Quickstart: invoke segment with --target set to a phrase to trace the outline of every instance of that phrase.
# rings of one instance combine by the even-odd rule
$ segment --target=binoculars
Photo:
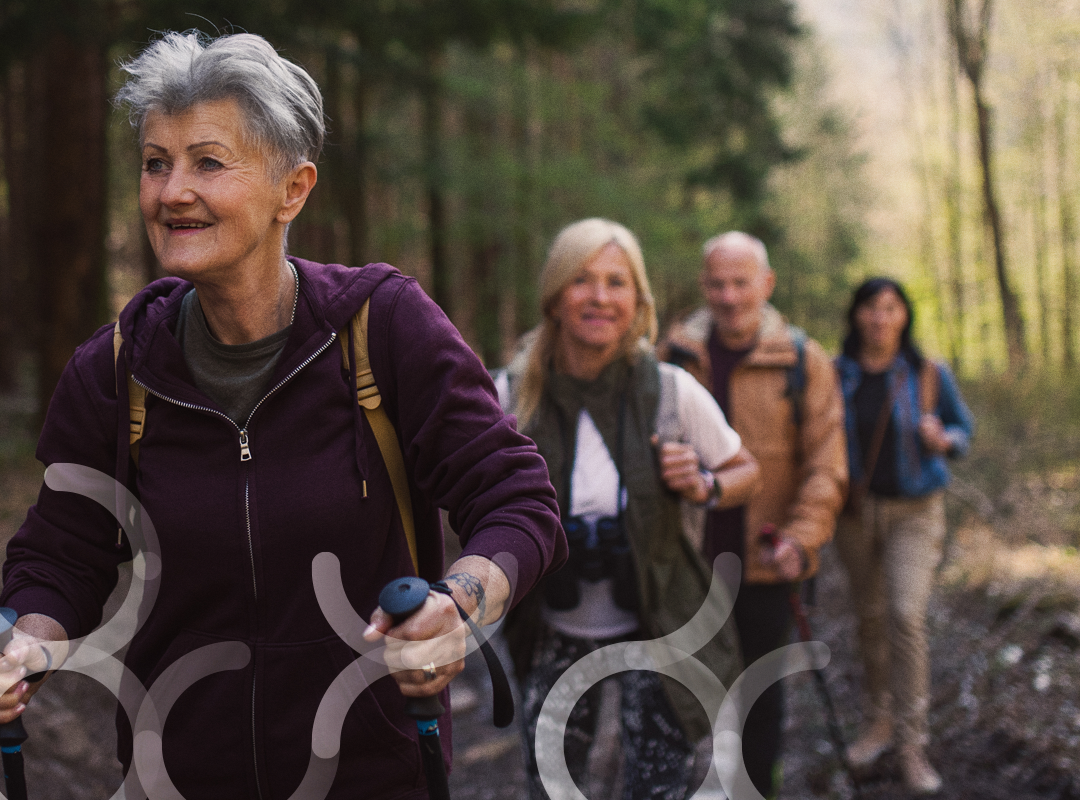
[[[590,526],[582,517],[576,516],[562,519],[569,547],[568,564],[545,580],[545,598],[549,607],[555,610],[572,610],[580,604],[580,581],[598,582],[606,578],[612,579],[613,598],[619,608],[635,612],[639,607],[636,572],[632,553],[620,519],[616,517],[600,517],[595,524],[595,537],[590,541]]]

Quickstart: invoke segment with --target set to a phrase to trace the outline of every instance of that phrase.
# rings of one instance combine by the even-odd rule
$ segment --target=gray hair
[[[714,252],[729,247],[745,247],[753,252],[761,268],[766,271],[771,270],[766,247],[760,239],[749,234],[739,231],[731,231],[713,237],[706,241],[703,247],[703,261],[707,262]]]
[[[320,91],[311,76],[301,67],[281,57],[264,38],[247,32],[212,38],[195,30],[185,33],[167,32],[132,60],[119,65],[131,77],[116,95],[116,104],[128,106],[129,120],[141,135],[148,113],[179,114],[201,103],[230,99],[238,103],[244,116],[246,131],[256,145],[269,151],[266,164],[275,180],[305,161],[317,161],[322,148],[326,130]]]

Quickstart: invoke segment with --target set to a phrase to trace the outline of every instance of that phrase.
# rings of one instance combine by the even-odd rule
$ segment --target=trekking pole
[[[514,714],[513,702],[509,682],[494,650],[468,615],[454,599],[448,586],[442,581],[431,584],[421,578],[409,577],[392,581],[381,591],[379,598],[379,606],[392,617],[395,626],[403,622],[422,606],[431,590],[451,597],[461,618],[478,642],[491,676],[494,699],[494,724],[498,727],[506,727],[512,722]],[[405,713],[417,722],[423,767],[431,800],[450,800],[449,790],[439,734],[438,717],[446,711],[437,695],[421,698],[406,698]]]
[[[852,786],[854,797],[858,800],[862,798],[861,784],[854,769],[848,760],[846,746],[833,701],[827,685],[823,669],[813,669],[814,681],[826,711],[826,724],[838,759]],[[789,596],[789,603],[796,622],[800,640],[807,643],[814,641],[806,610],[801,598],[799,585],[795,583]],[[774,550],[779,543],[779,534],[774,525],[767,524],[761,528],[761,539]]]
[[[6,796],[9,800],[27,800],[27,793],[24,770],[24,763],[21,747],[28,737],[21,716],[8,723],[0,725],[0,748],[5,782]],[[14,625],[19,615],[12,608],[0,607],[0,650],[6,647],[12,638]],[[29,682],[36,682],[44,678],[46,673],[33,673],[25,678]]]
[[[0,751],[2,759],[7,800],[27,800],[27,793],[24,770],[24,764],[21,747],[28,737],[20,717],[8,723],[0,725]]]
[[[437,695],[427,697],[406,699],[405,713],[416,721],[419,734],[419,743],[423,767],[431,800],[450,800],[448,784],[442,752],[438,723],[438,717],[446,711]],[[421,578],[404,578],[392,582],[384,588],[379,597],[379,606],[392,617],[395,626],[403,622],[424,604],[430,590],[429,584]]]

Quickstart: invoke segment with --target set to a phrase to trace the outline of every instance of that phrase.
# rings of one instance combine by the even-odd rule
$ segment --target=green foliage
[[[728,0],[718,3],[707,0],[640,0],[632,4],[634,15],[633,29],[639,49],[651,59],[644,76],[655,85],[642,111],[647,124],[672,146],[694,154],[683,173],[688,184],[730,191],[738,204],[760,203],[771,168],[792,158],[794,154],[784,143],[781,129],[768,99],[774,89],[788,87],[792,77],[792,50],[800,30],[794,19],[794,5],[786,0]]]
[[[875,264],[868,270],[856,268],[866,236],[864,214],[872,199],[863,172],[866,158],[857,143],[855,127],[840,107],[826,100],[829,76],[815,42],[806,38],[794,54],[796,69],[793,90],[775,103],[777,117],[799,157],[772,170],[764,212],[772,226],[770,255],[778,280],[773,302],[786,314],[832,350],[837,350],[853,286],[881,269]]]
[[[1026,504],[1034,501],[1038,514],[1047,515],[1064,525],[1072,543],[1080,542],[1080,518],[1072,501],[1080,480],[1080,379],[1030,375],[1022,380],[1012,375],[987,375],[977,380],[963,382],[963,391],[978,423],[969,456],[956,464],[954,470],[960,479],[978,487],[1009,520],[1004,530],[1017,532],[1033,520],[1021,521],[1012,515],[1022,515]]]
[[[513,337],[537,321],[534,286],[549,243],[559,228],[581,217],[604,215],[624,223],[639,236],[661,308],[682,308],[700,301],[695,283],[703,240],[724,229],[743,228],[765,239],[782,280],[776,300],[801,323],[825,328],[825,314],[846,301],[846,271],[861,242],[857,159],[844,116],[816,101],[827,79],[820,69],[811,83],[799,80],[807,37],[796,22],[792,0],[414,0],[194,0],[181,6],[162,0],[65,0],[84,9],[103,10],[113,54],[132,55],[156,31],[197,27],[212,33],[246,30],[261,34],[311,71],[324,91],[331,129],[317,189],[290,237],[294,253],[324,260],[390,260],[427,286],[450,280],[449,312],[487,360],[500,361]],[[138,237],[129,164],[117,165],[113,228]],[[433,264],[431,197],[437,194],[444,206],[445,265]],[[32,13],[35,4],[7,0],[0,21]]]

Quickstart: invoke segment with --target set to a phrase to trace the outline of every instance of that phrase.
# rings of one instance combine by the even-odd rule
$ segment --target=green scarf
[[[546,462],[564,515],[568,513],[566,494],[575,451],[577,422],[582,408],[588,411],[614,461],[618,461],[620,404],[625,403],[622,437],[621,479],[628,493],[623,522],[635,561],[641,605],[640,614],[643,633],[648,638],[657,638],[678,630],[697,613],[706,597],[712,577],[711,569],[684,536],[678,496],[664,486],[652,440],[659,405],[661,383],[658,364],[650,354],[639,354],[633,362],[622,358],[607,366],[595,381],[585,381],[550,372],[539,408],[524,433],[532,437]],[[729,620],[718,635],[694,656],[729,688],[741,669],[733,621]],[[666,692],[689,740],[693,742],[711,732],[700,706],[687,689],[664,677]],[[542,592],[533,591],[533,611],[522,608],[518,616],[539,615]],[[517,649],[512,631],[507,631],[512,651]],[[514,656],[520,675],[525,666]],[[507,628],[518,627],[515,619]],[[511,374],[511,386],[517,385]]]

